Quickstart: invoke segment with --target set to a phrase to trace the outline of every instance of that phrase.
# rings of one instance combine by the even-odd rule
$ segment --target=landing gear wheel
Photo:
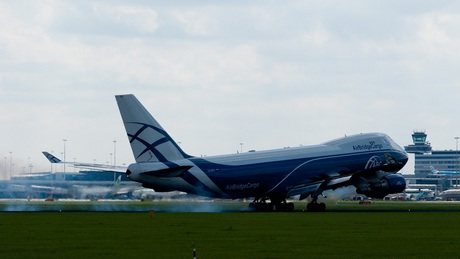
[[[324,212],[325,212],[326,208],[326,207],[325,203],[319,203],[318,209],[320,209],[317,211]]]
[[[256,211],[269,212],[274,210],[274,209],[279,212],[290,212],[294,211],[294,203],[290,202],[287,202],[285,198],[283,197],[275,196],[269,197],[271,196],[266,196],[268,197],[257,198],[251,203],[249,205],[249,211]],[[268,203],[267,200],[271,200]]]
[[[279,212],[290,212],[294,211],[294,203],[290,202],[289,202],[283,201],[285,202],[280,202],[275,204],[275,210]]]
[[[307,211],[312,212],[324,212],[326,210],[326,206],[325,203],[315,203],[311,202],[313,203],[308,203],[307,206]]]
[[[293,212],[294,210],[294,203],[293,202],[289,202],[288,204],[287,202],[287,211],[289,212]]]
[[[273,211],[273,205],[272,203],[260,202],[253,202],[249,204],[249,209],[250,211],[265,212]]]

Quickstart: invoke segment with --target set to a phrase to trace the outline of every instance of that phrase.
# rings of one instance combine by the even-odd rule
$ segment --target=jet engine
[[[359,176],[351,180],[356,188],[357,188],[356,192],[373,198],[384,198],[387,194],[400,193],[404,191],[406,186],[405,178],[400,175],[396,174],[391,174],[380,171]]]

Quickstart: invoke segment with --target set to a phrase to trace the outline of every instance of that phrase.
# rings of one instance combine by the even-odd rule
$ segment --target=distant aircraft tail
[[[48,160],[52,163],[61,163],[61,160],[56,157],[48,152],[44,151],[42,152]]]
[[[164,162],[186,158],[190,156],[183,152],[181,148],[177,144],[152,116],[138,100],[134,95],[130,94],[126,95],[119,95],[115,96],[122,118],[136,162]]]
[[[115,180],[114,185],[115,187],[119,187],[120,186],[121,178],[123,176],[119,175],[117,179]]]

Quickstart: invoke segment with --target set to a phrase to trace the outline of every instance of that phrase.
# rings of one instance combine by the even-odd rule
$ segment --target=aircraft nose
[[[408,154],[404,151],[403,150],[400,154],[400,156],[399,160],[402,164],[404,166],[408,161]]]

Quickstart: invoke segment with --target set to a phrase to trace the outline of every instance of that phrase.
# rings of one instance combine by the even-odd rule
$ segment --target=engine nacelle
[[[387,194],[400,193],[404,191],[406,187],[406,183],[405,178],[400,175],[392,174],[387,174],[376,181],[365,181],[360,184],[357,188],[357,193],[365,195],[369,197],[376,198],[384,198]]]

